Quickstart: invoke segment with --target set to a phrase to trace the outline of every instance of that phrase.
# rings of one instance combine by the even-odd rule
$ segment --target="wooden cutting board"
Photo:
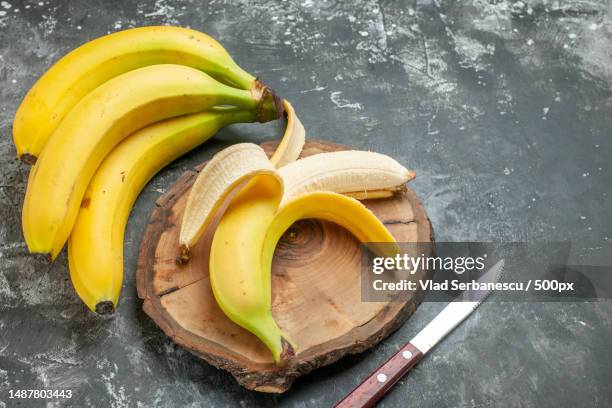
[[[282,366],[275,366],[269,352],[255,336],[235,324],[225,316],[216,303],[211,290],[208,273],[208,253],[213,231],[208,232],[192,252],[192,258],[187,265],[176,265],[180,223],[189,190],[203,164],[192,171],[185,172],[169,190],[157,200],[141,244],[137,270],[138,296],[144,300],[143,309],[169,337],[177,343],[216,367],[229,371],[243,387],[262,392],[280,393],[289,389],[294,379],[319,367],[333,363],[345,355],[359,353],[375,345],[399,327],[414,313],[422,297],[421,291],[402,302],[361,302],[361,246],[349,232],[334,224],[317,220],[306,220],[295,223],[279,242],[275,254],[272,273],[273,316],[279,325],[298,346],[297,354]],[[364,201],[400,242],[433,242],[433,232],[428,218],[420,202],[410,188],[390,198]],[[348,147],[322,141],[310,140],[306,144],[301,157],[328,151],[344,150]],[[277,142],[268,142],[261,145],[269,155],[274,151]],[[423,278],[429,271],[420,271],[416,278]]]

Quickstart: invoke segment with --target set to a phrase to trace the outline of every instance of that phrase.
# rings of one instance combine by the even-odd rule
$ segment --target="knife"
[[[360,408],[373,407],[396,382],[422,359],[425,354],[473,312],[486,298],[490,294],[491,290],[475,290],[471,291],[467,290],[447,305],[437,316],[408,343],[376,370],[335,406],[337,408]],[[504,267],[504,259],[497,262],[480,277],[477,282],[482,283],[493,283],[498,282]]]

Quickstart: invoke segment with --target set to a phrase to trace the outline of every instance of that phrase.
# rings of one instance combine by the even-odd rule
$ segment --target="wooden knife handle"
[[[390,358],[361,383],[349,394],[334,406],[337,408],[358,408],[373,407],[382,397],[401,377],[421,360],[423,355],[413,344],[408,343]]]

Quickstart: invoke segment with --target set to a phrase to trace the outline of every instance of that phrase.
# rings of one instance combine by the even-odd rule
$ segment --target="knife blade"
[[[363,381],[350,393],[334,406],[337,408],[366,408],[373,407],[399,379],[420,361],[433,347],[471,314],[486,298],[491,292],[491,288],[487,290],[467,290],[451,302],[424,328],[410,341],[406,344],[395,354]],[[476,281],[480,284],[498,282],[504,267],[504,261],[502,258],[491,267]]]

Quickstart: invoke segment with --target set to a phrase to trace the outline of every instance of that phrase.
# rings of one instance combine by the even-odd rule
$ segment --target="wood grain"
[[[286,391],[297,377],[324,365],[331,364],[347,354],[359,353],[376,344],[395,330],[411,316],[421,300],[422,293],[418,292],[409,300],[390,302],[361,302],[361,245],[349,232],[334,224],[316,220],[304,220],[293,225],[277,245],[272,272],[272,312],[279,325],[298,346],[297,354],[282,366],[275,366],[268,351],[256,337],[233,323],[221,312],[212,295],[208,275],[208,254],[213,228],[208,232],[194,249],[189,264],[179,266],[175,263],[180,222],[189,189],[202,166],[194,170],[185,172],[170,190],[158,199],[142,241],[137,270],[137,285],[139,297],[144,299],[143,309],[174,341],[214,366],[229,371],[242,386],[253,390],[278,393]],[[363,201],[386,225],[399,242],[429,242],[433,240],[433,232],[422,205],[409,188],[392,198]],[[327,142],[309,140],[305,146],[302,157],[326,151],[343,150],[347,147]],[[277,142],[266,142],[262,146],[268,154],[274,151]],[[419,271],[415,278],[423,278],[429,271]]]

